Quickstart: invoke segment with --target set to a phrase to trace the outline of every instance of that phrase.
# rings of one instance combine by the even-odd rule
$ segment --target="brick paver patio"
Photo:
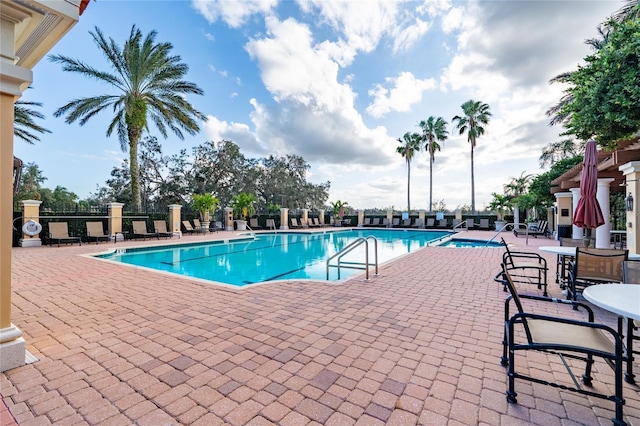
[[[520,381],[516,382],[519,405],[507,404],[505,397],[507,377],[500,363],[504,292],[492,279],[499,269],[503,249],[459,249],[431,247],[382,266],[381,276],[364,283],[359,277],[340,284],[295,281],[276,283],[237,290],[78,256],[114,248],[113,244],[13,249],[13,321],[23,332],[29,350],[39,361],[0,374],[0,392],[10,414],[0,408],[0,423],[5,424],[13,417],[19,425],[70,424],[128,425],[307,424],[348,425],[518,425],[610,425],[614,403]],[[624,383],[625,419],[630,425],[640,425],[640,387]],[[562,373],[557,359],[536,353],[526,360],[529,369]],[[505,233],[505,239],[528,251],[558,242],[542,238],[528,240]],[[612,370],[596,362],[594,386],[612,386]],[[554,282],[555,256],[547,255],[550,267],[550,295],[560,297],[560,290]],[[597,320],[615,325],[615,317],[596,308]],[[205,236],[184,236],[181,241],[229,236],[230,232]],[[463,237],[487,239],[494,233],[471,231]],[[142,242],[119,242],[115,247],[140,246]]]

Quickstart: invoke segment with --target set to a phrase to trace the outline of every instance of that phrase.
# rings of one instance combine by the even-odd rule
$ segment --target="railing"
[[[521,227],[525,227],[525,244],[528,245],[528,243],[529,229],[527,224],[521,223],[515,224],[517,223],[507,223],[499,229],[500,230],[496,229],[496,233],[492,238],[487,241],[487,244],[491,242],[502,232],[510,226],[514,228],[517,226]]]
[[[458,228],[462,228],[464,226],[465,229],[468,230],[466,226],[467,224],[467,222],[465,221],[463,221],[458,224],[454,226],[453,226],[452,230],[457,232]]]
[[[365,237],[360,237],[352,242],[344,248],[330,257],[326,263],[326,279],[329,280],[330,268],[337,268],[338,279],[340,279],[340,274],[341,268],[365,270],[365,281],[369,281],[369,245],[368,240],[372,239],[374,243],[374,253],[375,259],[374,264],[375,268],[375,272],[374,276],[378,276],[378,240],[373,236],[369,236]],[[363,244],[365,245],[365,263],[357,262],[344,262],[340,260],[344,256]],[[337,264],[331,264],[331,261],[337,258]]]

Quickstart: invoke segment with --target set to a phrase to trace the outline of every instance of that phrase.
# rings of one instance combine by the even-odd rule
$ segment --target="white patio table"
[[[626,318],[628,322],[626,337],[626,355],[627,369],[625,373],[625,380],[630,383],[635,383],[633,371],[633,320],[640,320],[640,284],[601,284],[589,286],[583,290],[582,295],[588,301],[601,308],[618,315],[618,332],[624,337],[623,322],[623,318]]]

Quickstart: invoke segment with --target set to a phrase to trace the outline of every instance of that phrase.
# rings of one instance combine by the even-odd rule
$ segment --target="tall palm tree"
[[[155,43],[156,31],[152,31],[143,38],[142,33],[133,25],[129,38],[121,49],[112,38],[106,39],[98,27],[91,34],[95,43],[107,59],[112,72],[101,71],[78,60],[60,55],[50,56],[51,61],[63,64],[63,70],[77,73],[110,84],[119,93],[115,95],[108,94],[76,99],[63,106],[54,113],[55,117],[67,114],[65,122],[71,123],[79,119],[79,124],[83,125],[95,115],[107,109],[113,110],[115,114],[106,132],[107,138],[116,130],[123,152],[128,146],[131,181],[131,198],[133,207],[140,209],[141,205],[138,154],[138,144],[144,130],[148,130],[149,122],[153,122],[162,135],[167,138],[167,127],[183,140],[183,130],[192,136],[200,130],[197,120],[206,121],[206,117],[189,103],[183,95],[190,94],[202,95],[203,91],[193,83],[183,80],[188,71],[188,66],[181,62],[181,57],[170,55],[173,46],[169,43]]]
[[[487,125],[492,114],[489,109],[489,105],[479,101],[469,100],[461,105],[464,116],[455,115],[451,121],[455,122],[460,135],[467,133],[467,138],[471,145],[471,210],[475,215],[475,194],[474,171],[474,151],[478,137],[482,136],[485,132],[484,126]]]
[[[441,117],[436,118],[431,116],[425,121],[423,120],[419,122],[419,126],[422,130],[422,140],[425,149],[429,154],[430,158],[429,165],[430,165],[429,172],[430,181],[429,198],[429,212],[433,212],[432,194],[433,190],[432,167],[435,160],[435,152],[441,150],[441,146],[438,142],[444,142],[448,137],[448,132],[446,128],[447,122]]]
[[[416,152],[420,150],[422,137],[417,133],[410,133],[408,132],[404,134],[402,139],[398,138],[397,140],[401,145],[396,148],[396,150],[401,156],[405,158],[408,176],[407,179],[407,210],[410,214],[410,164],[414,157]]]

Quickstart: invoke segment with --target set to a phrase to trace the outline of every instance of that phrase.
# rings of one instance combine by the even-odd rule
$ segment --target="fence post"
[[[108,227],[109,233],[113,236],[116,241],[124,239],[122,224],[122,215],[124,203],[112,202],[107,204],[108,208]]]
[[[169,210],[169,224],[171,232],[181,238],[181,205],[176,204],[172,204],[168,206]]]
[[[39,218],[39,208],[43,201],[31,200],[22,200],[20,203],[22,207],[23,224],[30,220],[39,224],[34,226],[34,231],[36,226],[42,231]],[[18,242],[19,246],[26,247],[41,246],[42,242],[40,235],[41,232],[31,235],[25,233],[23,227],[22,237]]]
[[[232,231],[234,230],[233,217],[233,208],[229,207],[225,207],[224,209],[225,215],[225,229],[228,231]]]

